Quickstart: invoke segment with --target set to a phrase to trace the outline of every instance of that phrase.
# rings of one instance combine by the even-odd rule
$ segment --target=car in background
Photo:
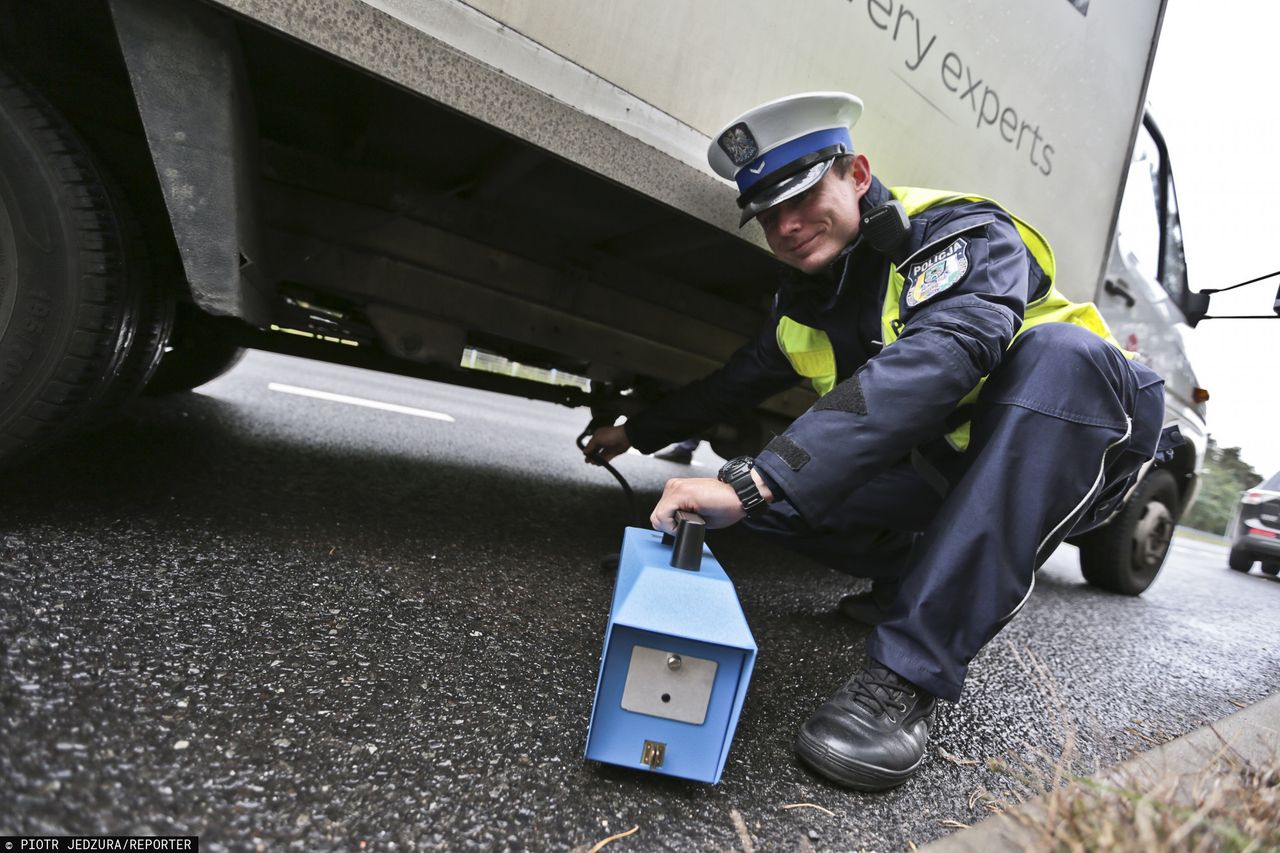
[[[1232,525],[1232,544],[1229,557],[1229,568],[1241,572],[1249,572],[1254,562],[1260,562],[1263,573],[1272,576],[1280,575],[1280,471],[1244,494]]]

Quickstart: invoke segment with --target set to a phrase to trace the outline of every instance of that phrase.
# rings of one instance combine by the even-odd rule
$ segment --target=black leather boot
[[[855,676],[802,725],[794,746],[800,758],[818,773],[842,785],[863,791],[880,791],[906,782],[922,763],[936,704],[936,698],[874,660],[864,671]]]

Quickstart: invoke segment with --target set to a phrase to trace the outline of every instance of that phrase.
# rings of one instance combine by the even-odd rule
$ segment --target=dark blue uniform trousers
[[[870,656],[942,699],[958,701],[970,661],[1020,609],[1032,591],[1035,571],[1065,538],[1106,520],[1155,451],[1163,420],[1163,381],[1146,366],[1128,361],[1117,348],[1084,329],[1066,323],[1048,323],[1029,329],[1019,336],[990,376],[973,408],[970,445],[964,454],[951,450],[941,433],[912,456],[852,490],[831,518],[848,519],[838,527],[813,528],[784,501],[747,524],[754,530],[843,572],[898,586],[888,619],[873,629],[867,646]]]

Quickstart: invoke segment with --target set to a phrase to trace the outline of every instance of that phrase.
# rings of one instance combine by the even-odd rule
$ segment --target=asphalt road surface
[[[4,476],[0,510],[0,833],[198,833],[205,849],[586,848],[612,834],[639,827],[609,850],[710,849],[756,849],[901,849],[936,838],[987,814],[979,795],[1012,796],[1018,783],[989,758],[1016,764],[1043,752],[1086,770],[1217,719],[1280,689],[1275,633],[1280,620],[1280,583],[1227,571],[1225,549],[1180,538],[1157,584],[1140,598],[1118,597],[1083,585],[1070,546],[1053,556],[1024,612],[975,660],[962,702],[942,707],[924,768],[900,790],[874,795],[845,792],[804,771],[790,751],[795,727],[863,662],[867,631],[832,614],[833,603],[859,583],[730,530],[712,536],[711,545],[734,579],[761,652],[723,781],[713,787],[587,762],[582,756],[613,580],[598,559],[618,546],[628,513],[621,491],[603,470],[584,465],[573,443],[585,413],[481,392],[258,353],[198,392],[139,402],[128,418]],[[665,480],[688,469],[632,454],[620,461],[647,512]],[[718,461],[703,448],[697,473],[711,475]],[[376,409],[316,392],[390,405]]]

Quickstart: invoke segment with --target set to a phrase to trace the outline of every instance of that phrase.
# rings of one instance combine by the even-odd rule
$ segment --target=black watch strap
[[[755,460],[748,456],[739,456],[727,462],[720,470],[718,478],[732,487],[737,495],[747,516],[754,516],[765,510],[768,505],[751,474],[755,466]]]

